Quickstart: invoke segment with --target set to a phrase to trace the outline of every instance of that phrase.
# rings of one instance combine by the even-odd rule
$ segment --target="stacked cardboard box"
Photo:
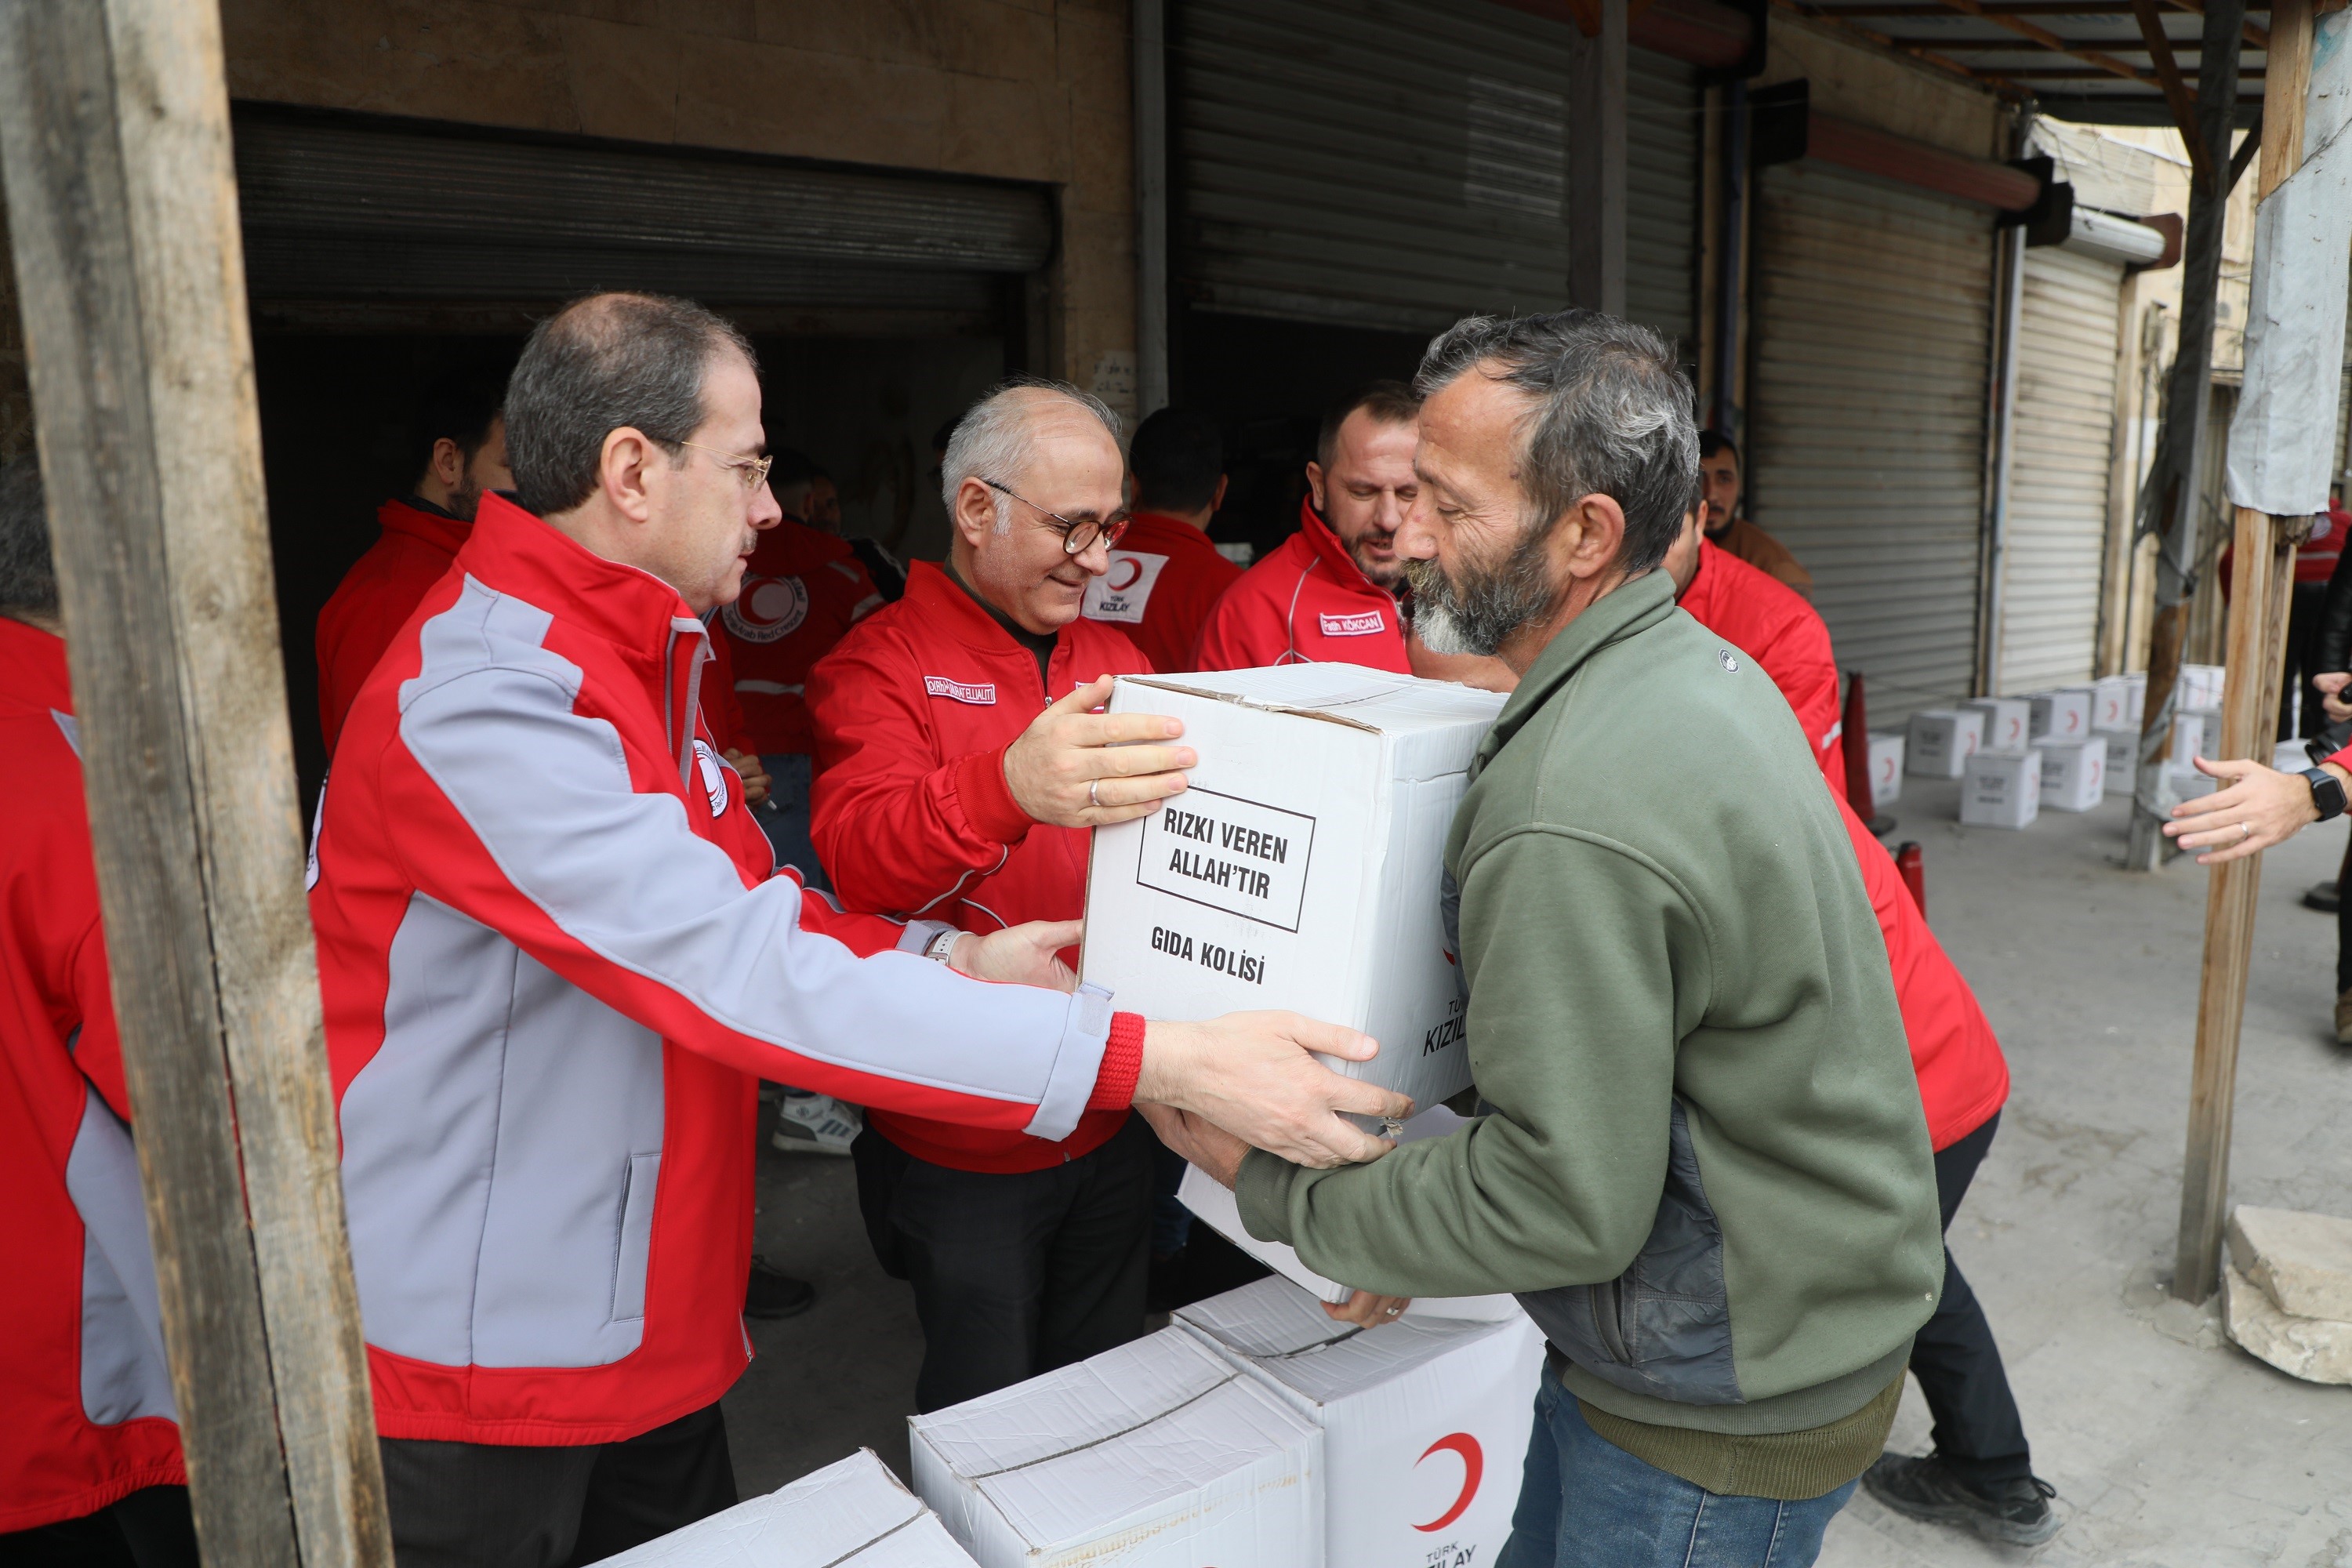
[[[2230,1262],[2224,1272],[2224,1320],[2230,1337],[2252,1353],[2295,1377],[2326,1384],[2352,1384],[2352,1219],[2242,1205],[2231,1215],[2228,1234]]]
[[[2121,730],[2133,724],[2130,677],[2110,676],[2099,679],[2090,688],[2093,694],[2092,728],[2103,731]]]
[[[1943,709],[1915,711],[1908,723],[1905,752],[1906,771],[1919,776],[1953,779],[1962,777],[1967,758],[1981,748],[1985,716],[1980,712],[1958,709]]]
[[[2041,742],[2040,804],[2059,811],[2088,812],[2101,802],[2105,787],[2107,748],[2104,741],[2095,737],[2070,741],[2053,739]]]
[[[1976,711],[1984,716],[1979,751],[2005,752],[2023,748],[2031,738],[2032,703],[2024,698],[1980,698],[1960,704],[1962,710]]]
[[[1108,710],[1175,715],[1200,758],[1188,790],[1146,818],[1096,830],[1089,866],[1082,977],[1113,990],[1123,1006],[1156,1018],[1197,1019],[1234,1010],[1286,1008],[1368,1032],[1384,1047],[1371,1063],[1333,1065],[1433,1105],[1469,1085],[1458,970],[1440,913],[1444,844],[1477,747],[1506,699],[1498,694],[1348,665],[1303,664],[1217,674],[1120,678]]]
[[[973,1560],[950,1538],[939,1519],[867,1449],[782,1488],[600,1563],[596,1568],[973,1568]]]
[[[1188,1331],[1171,1328],[950,1409],[909,1418],[914,1487],[982,1568],[1296,1568],[1325,1563],[1322,1429]]]
[[[1188,1166],[1179,1191],[1179,1199],[1200,1220],[1286,1279],[1324,1301],[1344,1304],[1353,1293],[1352,1288],[1316,1273],[1286,1244],[1262,1241],[1249,1235],[1241,1221],[1234,1193],[1197,1168]],[[1472,1297],[1416,1298],[1408,1310],[1408,1316],[1440,1316],[1456,1319],[1501,1320],[1519,1315],[1517,1300],[1509,1295],[1486,1295]],[[1404,1123],[1396,1135],[1400,1144],[1453,1132],[1465,1120],[1442,1104],[1420,1112]]]
[[[2032,824],[2039,813],[2042,760],[2038,751],[2029,748],[2005,751],[1980,751],[1967,760],[1959,813],[1963,825],[2020,829]]]
[[[2046,739],[2071,742],[2086,738],[2091,732],[2098,696],[2095,689],[2086,686],[2058,689],[2029,697],[2029,739],[2037,742]]]
[[[1906,735],[1893,731],[1873,731],[1868,738],[1868,773],[1874,805],[1882,807],[1899,799],[1905,768]]]
[[[2102,728],[2095,732],[2097,739],[2104,742],[2106,753],[2104,773],[2104,788],[2107,795],[2129,795],[2135,792],[2141,735],[2137,726],[2123,728]]]
[[[1490,1322],[1422,1317],[1363,1329],[1333,1321],[1313,1297],[1284,1279],[1270,1278],[1177,1310],[1173,1321],[1247,1371],[1265,1387],[1323,1430],[1326,1561],[1336,1568],[1424,1568],[1430,1563],[1490,1564],[1509,1533],[1543,1353],[1542,1335],[1523,1313]]]
[[[2227,671],[2223,666],[2184,663],[2180,666],[2175,690],[2175,708],[2219,710],[2222,701]]]

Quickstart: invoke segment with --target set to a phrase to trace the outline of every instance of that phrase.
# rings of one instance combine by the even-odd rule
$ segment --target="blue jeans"
[[[1511,1535],[1496,1561],[1496,1568],[1800,1568],[1816,1562],[1827,1523],[1849,1500],[1856,1483],[1850,1481],[1821,1498],[1798,1502],[1715,1494],[1634,1457],[1594,1432],[1582,1417],[1576,1399],[1548,1363],[1538,1391],[1534,1424]]]
[[[771,795],[751,815],[772,843],[777,866],[791,865],[800,871],[804,887],[828,892],[831,885],[819,863],[811,837],[811,795],[814,760],[806,754],[761,754],[761,763],[771,776]]]

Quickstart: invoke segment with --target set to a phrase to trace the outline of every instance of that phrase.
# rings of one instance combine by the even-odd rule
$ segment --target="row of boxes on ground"
[[[2001,751],[1967,750],[1955,774],[1963,779],[1961,821],[1973,825],[2021,826],[2032,820],[2042,805],[2072,812],[2087,812],[2098,805],[2104,794],[2131,792],[2130,763],[2118,764],[2114,739],[2096,732],[2087,740],[2051,740]],[[1874,807],[1898,799],[1907,740],[1904,734],[1874,733],[1869,739]],[[2137,746],[2137,732],[2130,732],[2130,745]]]

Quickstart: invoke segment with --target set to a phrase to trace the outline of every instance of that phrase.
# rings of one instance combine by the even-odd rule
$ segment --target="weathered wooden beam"
[[[77,706],[98,878],[169,1353],[200,1543],[209,1563],[243,1568],[389,1568],[391,1557],[366,1368],[347,1247],[278,635],[217,8],[199,0],[0,0],[0,153]]]
[[[1909,56],[1936,68],[1980,87],[1990,86],[2020,100],[2031,95],[2027,89],[2015,86],[2002,75],[1968,68],[1937,50],[1901,42],[1884,33],[1842,19],[1845,14],[1830,11],[1808,0],[1770,0],[1774,6],[1837,32]],[[1948,14],[1948,8],[1939,3],[1928,9],[1937,14]]]
[[[1943,0],[1953,10],[1983,20],[2031,40],[2050,50],[2074,58],[2110,74],[2153,88],[2159,85],[2147,74],[2100,50],[2076,46],[2051,30],[2015,16],[1990,11],[1979,0]]]
[[[2156,0],[2133,0],[2135,15],[2166,100],[2199,178],[2210,177],[2206,151],[2198,129],[2194,94],[2183,79],[2169,39],[2156,7]]]
[[[2216,864],[2210,871],[2173,1294],[2200,1303],[2217,1289],[2228,1197],[2228,1173],[2234,1110],[2234,1083],[2263,858],[2258,855]],[[2294,556],[2308,521],[2280,519],[2243,507],[2234,510],[2234,565],[2220,757],[2271,761],[2286,637]],[[2305,99],[2309,86],[2314,16],[2310,0],[2273,0],[2256,207],[2302,163]]]

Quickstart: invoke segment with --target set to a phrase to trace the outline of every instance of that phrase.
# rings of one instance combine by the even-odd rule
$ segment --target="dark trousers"
[[[1983,1489],[2032,1474],[2029,1447],[2001,1359],[1981,1307],[1947,1247],[1943,1294],[1933,1316],[1917,1334],[1909,1363],[1932,1415],[1936,1450],[1954,1473],[1969,1484]],[[1948,1227],[1996,1131],[1999,1113],[1982,1126],[1934,1156],[1943,1226]]]
[[[554,1568],[592,1563],[724,1510],[738,1501],[721,1409],[715,1404],[634,1438],[613,1443],[571,1447],[519,1447],[387,1437],[380,1442],[397,1568]]]
[[[0,1534],[0,1563],[8,1568],[200,1568],[187,1488],[182,1485],[142,1488],[89,1515],[21,1531]]]
[[[930,1413],[1128,1342],[1143,1331],[1155,1141],[1143,1119],[1132,1116],[1119,1132],[1097,1150],[1051,1168],[1014,1174],[954,1170],[916,1158],[869,1128],[853,1145],[861,1210],[878,1260],[887,1272],[911,1282],[926,1349],[916,1388],[916,1409]]]

